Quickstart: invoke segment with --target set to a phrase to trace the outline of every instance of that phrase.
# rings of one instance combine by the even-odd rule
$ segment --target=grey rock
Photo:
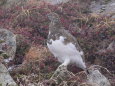
[[[111,86],[111,85],[108,79],[97,69],[92,68],[92,69],[89,70],[89,74],[87,75],[88,83],[94,83],[100,86]]]
[[[115,13],[115,0],[98,0],[96,1],[92,1],[90,6],[90,10],[94,13]]]
[[[14,6],[23,6],[27,0],[1,0],[0,2],[0,6],[3,8],[8,9],[6,8],[10,8]]]
[[[8,60],[10,59],[11,60],[14,58],[16,50],[16,38],[14,34],[10,31],[9,30],[0,28],[0,50],[5,52],[5,53],[8,55],[3,58]]]
[[[4,5],[5,4],[7,0],[0,0],[0,6]]]
[[[70,0],[42,0],[49,3],[53,5],[64,3],[68,2]]]
[[[8,71],[7,70],[7,69],[4,65],[0,63],[0,86],[17,86],[17,85],[10,75]]]

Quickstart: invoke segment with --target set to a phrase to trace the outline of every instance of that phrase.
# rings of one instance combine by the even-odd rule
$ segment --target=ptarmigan
[[[59,16],[58,15],[58,14],[51,12],[53,13],[50,13],[47,15],[49,19],[51,22],[49,26],[49,33],[47,43],[47,45],[50,51],[58,60],[58,61],[62,63],[60,66],[61,67],[66,66],[66,68],[68,64],[72,63],[76,64],[76,66],[84,70],[86,69],[86,66],[84,60],[84,56],[83,52],[78,43],[75,37],[73,36],[66,30],[62,27]]]

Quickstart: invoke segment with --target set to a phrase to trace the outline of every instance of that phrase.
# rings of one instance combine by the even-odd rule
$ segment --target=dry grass
[[[25,61],[29,62],[34,61],[40,60],[45,58],[43,57],[45,56],[50,56],[49,51],[46,47],[38,46],[31,46],[31,47],[27,53],[25,57]]]

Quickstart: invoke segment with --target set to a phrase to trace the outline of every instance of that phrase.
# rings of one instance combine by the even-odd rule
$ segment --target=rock
[[[5,4],[7,0],[0,0],[0,6],[4,5]]]
[[[33,0],[35,1],[31,0],[0,0],[0,6],[2,6],[4,8],[10,8],[15,5],[16,6],[24,6],[26,3],[31,2],[32,4],[36,4],[34,2],[38,3],[39,2],[43,2],[41,1],[49,3],[53,5],[64,3],[68,2],[70,0]]]
[[[0,86],[17,86],[17,85],[10,75],[6,68],[3,64],[0,63]]]
[[[94,68],[90,69],[89,70],[89,74],[87,75],[88,83],[94,83],[100,86],[111,86],[111,85],[108,79],[98,70]]]
[[[94,0],[96,1],[92,1],[90,7],[91,12],[94,13],[100,14],[100,13],[105,15],[114,14],[114,15],[113,15],[111,16],[115,16],[115,15],[114,13],[115,13],[115,0]]]
[[[42,0],[49,3],[53,5],[64,3],[68,2],[70,0]]]
[[[107,50],[113,51],[114,53],[115,49],[115,40],[111,42],[107,48]]]
[[[6,54],[5,56],[4,54],[4,59],[7,59],[5,60],[6,62],[13,59],[15,55],[16,49],[16,38],[14,34],[10,31],[6,29],[0,28],[0,50],[5,52]]]
[[[11,8],[13,6],[20,6],[18,5],[23,6],[27,0],[0,0],[0,6],[7,9],[7,8]]]

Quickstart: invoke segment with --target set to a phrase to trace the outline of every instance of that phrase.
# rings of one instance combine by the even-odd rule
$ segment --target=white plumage
[[[51,38],[50,40],[52,43],[53,44],[48,44],[47,42],[47,45],[49,49],[53,54],[54,56],[58,58],[59,62],[64,63],[62,64],[66,66],[70,63],[74,63],[79,67],[83,69],[87,68],[86,67],[84,62],[83,61],[81,55],[83,54],[82,50],[80,53],[76,48],[75,45],[71,43],[69,43],[65,45],[64,42],[65,37],[61,36],[60,35],[59,40],[55,40],[54,42]]]

